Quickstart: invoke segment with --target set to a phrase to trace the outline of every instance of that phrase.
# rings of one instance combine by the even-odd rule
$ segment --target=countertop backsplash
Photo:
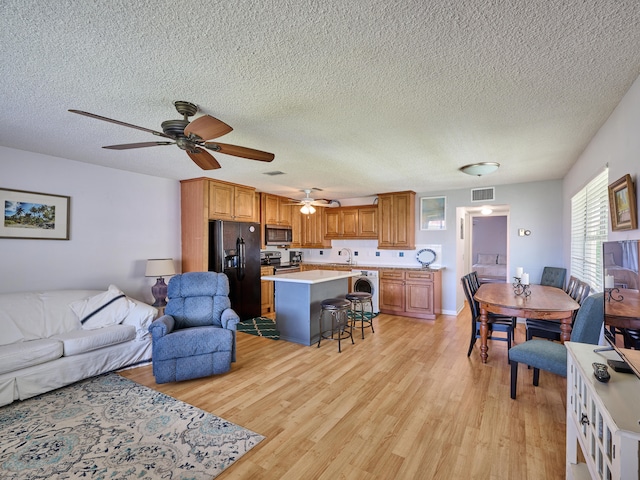
[[[351,252],[352,264],[355,269],[359,266],[399,267],[418,268],[422,267],[416,256],[421,249],[429,249],[434,251],[436,255],[435,261],[429,267],[435,269],[442,268],[442,245],[429,244],[417,245],[415,250],[377,250],[377,240],[366,240],[355,242],[333,240],[331,249],[303,249],[303,263],[316,263],[347,264],[348,254],[344,249],[348,248]]]

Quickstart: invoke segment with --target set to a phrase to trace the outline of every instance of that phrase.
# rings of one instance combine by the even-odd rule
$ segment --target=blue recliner
[[[241,319],[230,306],[229,293],[229,281],[225,274],[212,272],[190,272],[173,276],[168,283],[168,302],[163,316],[153,321],[149,328],[152,335],[152,351],[153,373],[157,383],[163,383],[187,380],[228,372],[235,361],[236,326]]]
[[[534,369],[533,376],[533,385],[538,386],[540,369],[545,370],[566,377],[567,357],[566,347],[562,344],[548,340],[532,339],[512,347],[508,352],[508,356],[511,367],[511,398],[516,399],[516,392],[518,364],[522,363],[528,365]],[[571,341],[597,345],[599,340],[604,320],[604,301],[603,292],[587,297],[578,311],[571,334]]]

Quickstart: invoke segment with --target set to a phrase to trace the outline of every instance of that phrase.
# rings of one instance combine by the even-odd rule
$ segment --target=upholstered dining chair
[[[539,370],[545,370],[566,377],[566,347],[562,344],[548,340],[532,339],[514,346],[508,352],[511,369],[511,379],[510,386],[512,399],[516,399],[516,392],[518,364],[523,363],[533,368],[533,386],[539,386]],[[603,293],[598,293],[586,298],[578,311],[571,335],[571,341],[590,344],[598,344],[604,320],[604,308]]]
[[[553,267],[545,266],[541,278],[540,285],[550,286],[563,289],[565,285],[566,272],[566,268],[558,267]]]
[[[480,310],[478,302],[473,298],[478,288],[474,286],[473,274],[467,274],[461,278],[462,285],[471,313],[471,338],[467,356],[470,356],[476,341],[480,336]],[[514,332],[516,318],[493,314],[490,313],[488,317],[489,337],[494,340],[506,341],[508,350],[511,348]],[[503,332],[507,335],[503,337],[493,337],[492,332]]]
[[[561,333],[561,322],[552,320],[546,320],[526,319],[526,340],[530,340],[535,337],[550,339],[548,340],[560,341]],[[582,305],[583,301],[587,298],[590,292],[590,286],[586,283],[572,276],[568,285],[569,291],[565,290],[578,304]],[[578,311],[576,310],[573,315],[572,324],[574,323]]]
[[[152,335],[152,363],[153,373],[157,383],[163,383],[179,381],[224,373],[230,370],[231,363],[235,361],[236,327],[240,320],[238,315],[231,309],[229,295],[229,282],[226,274],[211,272],[190,272],[173,276],[168,285],[168,302],[163,316],[153,321],[149,328]]]

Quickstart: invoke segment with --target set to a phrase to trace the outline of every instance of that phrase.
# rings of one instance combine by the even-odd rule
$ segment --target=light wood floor
[[[122,375],[203,409],[267,437],[217,478],[222,479],[524,479],[564,479],[565,467],[565,379],[541,371],[540,387],[532,387],[531,371],[520,365],[518,395],[515,401],[509,398],[509,373],[505,342],[489,341],[489,362],[482,366],[477,344],[470,358],[466,356],[470,333],[468,308],[457,317],[441,315],[435,322],[380,314],[375,320],[375,335],[365,331],[365,340],[356,335],[355,345],[345,344],[340,355],[334,342],[323,343],[320,349],[238,333],[238,359],[229,374],[181,383],[156,385],[149,366],[123,371]],[[524,341],[524,326],[519,324],[516,342]]]

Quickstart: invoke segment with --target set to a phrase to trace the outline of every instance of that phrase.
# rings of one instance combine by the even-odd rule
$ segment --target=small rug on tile
[[[209,413],[110,372],[24,401],[17,401],[0,408],[0,467],[2,479],[62,479],[82,477],[92,479],[213,479],[261,441],[264,437]]]
[[[264,317],[256,317],[256,318],[245,320],[237,324],[237,331],[268,338],[278,340],[280,336],[279,332],[276,328],[274,320]]]

